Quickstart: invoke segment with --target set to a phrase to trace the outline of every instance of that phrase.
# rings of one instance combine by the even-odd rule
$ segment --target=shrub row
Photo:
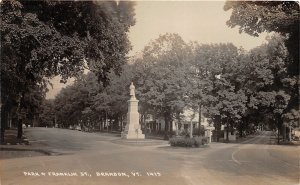
[[[169,140],[170,145],[175,147],[179,146],[180,147],[200,147],[202,145],[207,144],[207,140],[208,141],[206,137],[196,137],[192,138],[184,137],[174,137]]]

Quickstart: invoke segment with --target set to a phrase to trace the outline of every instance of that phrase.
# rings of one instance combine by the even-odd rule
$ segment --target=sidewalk
[[[4,143],[0,144],[3,145],[28,145],[29,143],[28,141],[24,135],[21,139],[17,139],[17,129],[7,129],[9,130],[5,130],[4,139]]]
[[[23,136],[21,139],[17,139],[17,129],[10,129],[5,131],[4,139],[4,143],[0,145],[0,160],[3,159],[7,159],[25,157],[29,157],[45,155],[51,155],[46,151],[40,150],[35,148],[28,142],[27,138]]]

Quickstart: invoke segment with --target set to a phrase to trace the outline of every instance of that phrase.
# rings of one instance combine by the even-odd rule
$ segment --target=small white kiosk
[[[212,131],[215,130],[215,127],[211,126],[206,126],[205,129],[205,137],[208,137],[208,143],[211,143],[212,141]]]

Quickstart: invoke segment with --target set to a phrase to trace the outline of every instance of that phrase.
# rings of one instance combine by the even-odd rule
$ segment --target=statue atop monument
[[[135,85],[134,87],[133,83],[132,81],[129,89],[130,89],[130,95],[132,99],[135,99]]]

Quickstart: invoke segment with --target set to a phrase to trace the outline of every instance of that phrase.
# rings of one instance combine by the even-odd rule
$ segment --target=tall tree
[[[170,129],[170,124],[173,119],[174,115],[181,113],[185,105],[185,97],[187,93],[189,81],[187,77],[185,68],[186,64],[191,58],[191,49],[189,45],[185,43],[179,35],[175,34],[164,34],[144,48],[142,58],[136,62],[138,66],[135,79],[134,80],[137,87],[137,95],[142,105],[150,109],[152,113],[165,118],[165,131],[166,137]]]
[[[90,109],[93,108],[94,103],[94,99],[97,94],[102,92],[103,86],[98,83],[97,78],[92,72],[87,74],[83,74],[76,78],[74,84],[70,85],[63,89],[61,91],[56,97],[54,101],[55,106],[54,107],[56,111],[57,120],[61,125],[65,127],[71,125],[77,124],[81,120],[86,122],[89,117],[93,115]]]
[[[98,79],[106,83],[108,82],[107,74],[112,69],[116,72],[120,72],[120,66],[125,63],[126,55],[130,49],[130,45],[127,34],[130,27],[135,24],[134,15],[133,2],[120,2],[110,1],[105,2],[83,1],[22,1],[13,0],[11,1],[1,1],[1,60],[2,65],[1,70],[1,103],[5,105],[9,102],[14,101],[23,101],[25,94],[30,91],[30,86],[37,85],[45,89],[48,79],[56,75],[61,75],[64,82],[68,78],[76,75],[86,67],[84,59],[86,59],[88,67],[97,75]],[[15,103],[21,105],[25,103]]]
[[[261,113],[270,114],[272,115],[273,120],[270,121],[274,123],[278,130],[278,137],[280,133],[284,134],[281,130],[283,125],[284,115],[291,111],[288,106],[290,99],[293,94],[291,90],[296,82],[297,81],[288,74],[288,70],[289,60],[288,53],[287,49],[282,41],[283,38],[278,36],[273,36],[268,42],[267,44],[264,44],[250,51],[250,61],[247,66],[249,75],[246,84],[247,88],[251,95],[249,98],[249,106],[253,109],[259,109]]]
[[[55,113],[54,100],[52,99],[47,99],[42,102],[41,111],[41,113],[39,115],[39,124],[36,126],[46,126],[51,127],[56,126],[56,118]]]
[[[133,70],[133,66],[129,64],[123,66],[121,75],[120,76],[112,73],[109,75],[110,83],[107,87],[104,88],[102,92],[99,93],[94,97],[93,102],[92,108],[97,111],[105,114],[105,117],[110,116],[108,117],[114,118],[115,122],[116,123],[120,123],[122,124],[124,120],[122,119],[126,116],[128,105],[127,107],[127,102],[129,98],[129,86],[132,80],[134,74],[135,74]]]
[[[196,53],[192,65],[192,78],[193,84],[192,97],[195,102],[201,103],[203,113],[214,122],[218,136],[222,125],[226,125],[228,129],[234,127],[241,119],[246,109],[246,102],[245,93],[241,86],[244,79],[243,75],[240,71],[242,64],[241,51],[236,48],[233,44],[205,44],[201,45],[196,45],[194,52]]]
[[[287,108],[288,109],[287,113],[289,118],[286,120],[296,120],[299,115],[299,86],[300,82],[299,73],[299,25],[300,19],[299,17],[300,13],[299,2],[295,1],[226,1],[224,8],[225,11],[232,10],[231,18],[227,22],[227,26],[234,27],[238,25],[240,32],[245,32],[251,35],[256,36],[263,32],[276,32],[280,34],[284,37],[284,42],[288,52],[288,60],[287,72],[286,77],[293,81],[293,85],[289,89],[291,96]],[[297,114],[293,114],[297,112]]]
[[[291,58],[291,64],[289,68],[291,74],[299,74],[299,14],[300,16],[299,2],[295,1],[227,1],[224,6],[224,11],[232,10],[231,19],[227,21],[227,25],[231,27],[239,26],[240,32],[245,32],[251,35],[256,36],[265,31],[270,32],[274,31],[279,33],[286,37],[286,45],[290,54]]]

